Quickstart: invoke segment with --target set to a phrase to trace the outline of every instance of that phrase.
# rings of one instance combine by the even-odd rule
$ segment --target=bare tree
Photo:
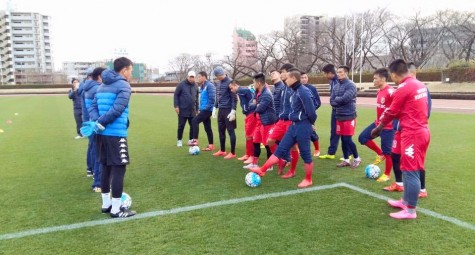
[[[461,12],[447,10],[436,13],[438,24],[442,29],[441,43],[439,48],[448,61],[462,59],[468,62],[475,54],[475,13]]]
[[[186,53],[182,53],[173,59],[169,61],[169,65],[172,69],[173,71],[177,73],[177,79],[182,80],[186,78],[188,71],[194,69],[195,65],[200,65],[200,56],[198,55],[193,55]]]

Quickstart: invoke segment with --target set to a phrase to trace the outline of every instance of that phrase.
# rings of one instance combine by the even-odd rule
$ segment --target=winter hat
[[[224,70],[221,66],[217,66],[213,71],[213,72],[215,76],[219,76],[224,75],[225,71]]]

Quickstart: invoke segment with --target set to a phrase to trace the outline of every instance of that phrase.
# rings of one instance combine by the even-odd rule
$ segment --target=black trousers
[[[200,113],[194,118],[193,119],[192,123],[193,135],[193,139],[198,139],[199,135],[199,124],[202,122],[204,126],[205,130],[207,134],[208,142],[210,144],[214,144],[213,141],[213,133],[211,125],[211,118],[212,112],[210,111],[200,111]]]
[[[82,126],[82,112],[78,110],[74,110],[74,116],[76,124],[76,131],[79,136],[82,136],[81,132],[80,134],[80,129]]]
[[[186,122],[188,122],[190,127],[189,134],[189,140],[193,139],[193,132],[192,123],[193,117],[188,117],[178,116],[178,127],[177,136],[178,140],[182,140],[183,136],[184,129],[186,124]]]
[[[225,135],[226,130],[227,130],[230,137],[231,149],[231,153],[235,154],[236,140],[235,130],[237,125],[235,120],[230,122],[227,116],[231,111],[231,109],[222,109],[220,108],[218,112],[218,127],[220,143],[220,149],[221,151],[225,151],[226,134]]]

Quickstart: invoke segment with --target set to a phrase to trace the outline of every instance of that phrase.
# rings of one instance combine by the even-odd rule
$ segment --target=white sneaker
[[[250,163],[252,164],[249,164],[242,167],[245,169],[256,168],[259,166],[255,164]]]
[[[177,143],[177,147],[182,147],[182,140],[178,140]]]
[[[82,139],[84,137],[82,136],[78,136],[80,135],[77,136],[73,139]]]

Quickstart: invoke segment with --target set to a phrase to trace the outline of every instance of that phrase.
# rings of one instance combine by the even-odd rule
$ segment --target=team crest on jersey
[[[385,97],[381,98],[381,104],[384,104],[385,102],[385,98],[383,98]]]

